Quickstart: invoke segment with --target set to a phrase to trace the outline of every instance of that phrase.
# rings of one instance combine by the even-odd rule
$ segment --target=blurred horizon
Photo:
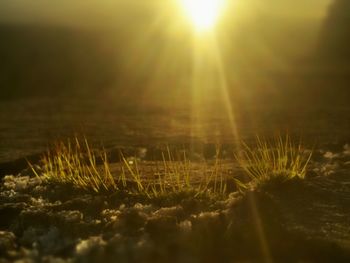
[[[176,0],[162,1],[158,0],[148,1],[103,0],[98,2],[77,0],[73,1],[47,1],[5,0],[0,3],[0,85],[2,89],[1,98],[72,93],[83,94],[94,94],[130,98],[159,99],[189,96],[192,83],[194,43],[193,34],[190,27],[176,7]],[[350,72],[350,54],[347,47],[350,38],[349,29],[349,4],[344,0],[329,0],[287,1],[268,0],[263,4],[256,0],[242,1],[236,0],[230,2],[216,30],[217,45],[223,62],[230,89],[234,94],[248,92],[259,96],[263,92],[275,91],[281,85],[283,89],[326,88],[346,88],[347,78]]]
[[[174,0],[87,1],[1,0],[0,5],[0,128],[1,146],[0,160],[11,160],[44,150],[48,141],[59,136],[68,136],[80,131],[96,141],[106,141],[113,145],[133,144],[142,145],[173,141],[179,143],[196,140],[213,142],[217,140],[228,140],[258,133],[274,133],[280,131],[307,136],[312,139],[348,141],[350,88],[350,0],[306,0],[302,1],[272,0],[228,0],[228,5],[217,24],[215,32],[205,35],[198,35]]]

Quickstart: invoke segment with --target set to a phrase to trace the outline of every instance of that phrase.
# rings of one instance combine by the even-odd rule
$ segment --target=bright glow
[[[185,12],[189,17],[192,21],[197,31],[207,31],[214,27],[222,11],[224,4],[225,0],[180,0]]]

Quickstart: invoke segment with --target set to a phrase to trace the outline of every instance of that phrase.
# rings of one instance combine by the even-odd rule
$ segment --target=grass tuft
[[[192,193],[195,197],[204,195],[219,196],[225,196],[227,193],[227,184],[224,179],[223,170],[217,152],[217,157],[214,164],[209,170],[204,162],[201,166],[201,172],[195,174],[196,169],[188,158],[187,159],[186,151],[173,151],[167,146],[163,152],[162,150],[162,160],[155,163],[153,172],[150,177],[147,171],[140,169],[139,161],[135,157],[131,163],[121,153],[122,159],[122,166],[120,178],[125,181],[128,177],[137,186],[136,189],[130,189],[128,190],[135,193],[135,191],[150,198],[158,198],[171,195],[180,195],[186,193]]]
[[[187,156],[185,151],[171,150],[167,145],[162,152],[162,160],[153,163],[152,168],[136,158],[126,158],[120,151],[121,161],[118,165],[119,171],[111,173],[106,151],[102,149],[96,151],[91,148],[85,137],[80,141],[77,137],[66,142],[58,142],[42,157],[42,167],[39,173],[31,164],[29,164],[36,176],[49,182],[73,185],[74,187],[98,193],[103,192],[123,192],[134,195],[144,196],[150,199],[165,197],[171,195],[180,196],[184,193],[191,193],[194,197],[205,196],[210,196],[215,198],[228,196],[228,188],[242,190],[247,189],[251,183],[259,184],[268,181],[284,181],[296,178],[304,179],[306,173],[306,169],[313,152],[305,152],[300,143],[297,145],[293,144],[289,136],[283,137],[279,136],[269,141],[265,139],[256,138],[256,144],[252,146],[242,143],[243,149],[235,158],[248,176],[248,181],[242,182],[236,178],[230,181],[232,185],[228,185],[220,154],[220,147],[217,147],[215,160],[210,164],[206,162],[193,164]]]
[[[285,181],[296,178],[301,179],[305,178],[307,167],[312,156],[312,152],[308,152],[304,150],[301,143],[295,145],[287,134],[285,137],[277,136],[271,140],[261,139],[257,136],[255,146],[250,146],[243,142],[242,145],[243,148],[239,155],[234,155],[237,161],[252,181],[257,184],[272,180],[277,178],[283,181]]]
[[[121,161],[119,165],[120,171],[112,174],[106,151],[104,149],[97,151],[93,150],[86,139],[80,140],[76,136],[74,139],[55,143],[53,147],[44,154],[41,160],[42,166],[39,173],[29,162],[30,166],[35,175],[41,179],[53,183],[68,184],[78,188],[98,193],[103,192],[111,192],[122,191],[134,195],[146,196],[148,198],[159,198],[171,195],[180,195],[186,193],[191,193],[195,197],[204,195],[217,196],[225,196],[227,193],[227,184],[223,174],[224,173],[219,156],[219,148],[217,149],[216,160],[210,167],[205,163],[199,165],[195,168],[187,156],[184,150],[180,151],[172,150],[167,146],[162,152],[162,160],[155,163],[152,171],[146,170],[138,158],[127,158],[120,151]]]
[[[80,140],[76,137],[73,141],[69,140],[66,142],[56,142],[50,151],[49,149],[46,154],[42,158],[42,169],[40,174],[29,164],[36,176],[40,178],[54,183],[69,184],[73,185],[75,187],[96,192],[115,190],[117,190],[117,186],[110,171],[106,153],[104,151],[98,154],[92,150],[86,138]],[[96,161],[97,159],[101,160],[102,165],[97,165]]]

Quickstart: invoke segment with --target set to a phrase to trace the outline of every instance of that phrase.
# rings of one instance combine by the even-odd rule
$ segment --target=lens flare
[[[225,0],[180,0],[182,6],[184,10],[187,15],[191,20],[194,26],[197,31],[207,31],[214,27],[222,11],[224,6]]]

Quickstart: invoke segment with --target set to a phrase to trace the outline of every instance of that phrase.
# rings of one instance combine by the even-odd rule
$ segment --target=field
[[[277,1],[201,0],[120,0],[116,1],[4,0],[0,2],[0,263],[92,263],[107,262],[138,263],[177,262],[181,263],[288,262],[350,262],[350,48],[350,1],[340,0]]]
[[[350,221],[350,178],[348,173],[350,166],[349,110],[345,98],[340,95],[338,103],[328,104],[315,98],[312,104],[304,104],[311,97],[295,94],[270,101],[268,95],[247,105],[244,101],[234,106],[236,128],[240,137],[235,137],[225,114],[226,109],[215,103],[204,105],[197,111],[200,121],[193,117],[193,110],[185,102],[182,106],[170,100],[160,105],[117,101],[113,98],[96,99],[88,98],[28,98],[8,100],[1,102],[0,131],[1,135],[0,156],[1,161],[0,212],[1,217],[0,252],[3,263],[18,260],[53,262],[286,262],[347,262],[350,258]],[[301,144],[304,156],[313,153],[303,176],[284,179],[272,177],[260,182],[251,179],[240,162],[238,146],[242,147],[242,140],[253,150],[257,148],[256,134],[268,141],[279,136],[287,136],[296,148]],[[108,170],[117,184],[106,188],[82,187],[86,183],[58,182],[45,177],[45,151],[51,148],[51,157],[57,156],[57,142],[64,142],[68,148],[68,137],[73,150],[76,136],[84,147],[85,135],[90,148],[95,155],[93,163],[97,170],[106,169],[104,160],[108,160]],[[142,178],[141,189],[136,178]],[[276,143],[268,146],[271,150]]]

